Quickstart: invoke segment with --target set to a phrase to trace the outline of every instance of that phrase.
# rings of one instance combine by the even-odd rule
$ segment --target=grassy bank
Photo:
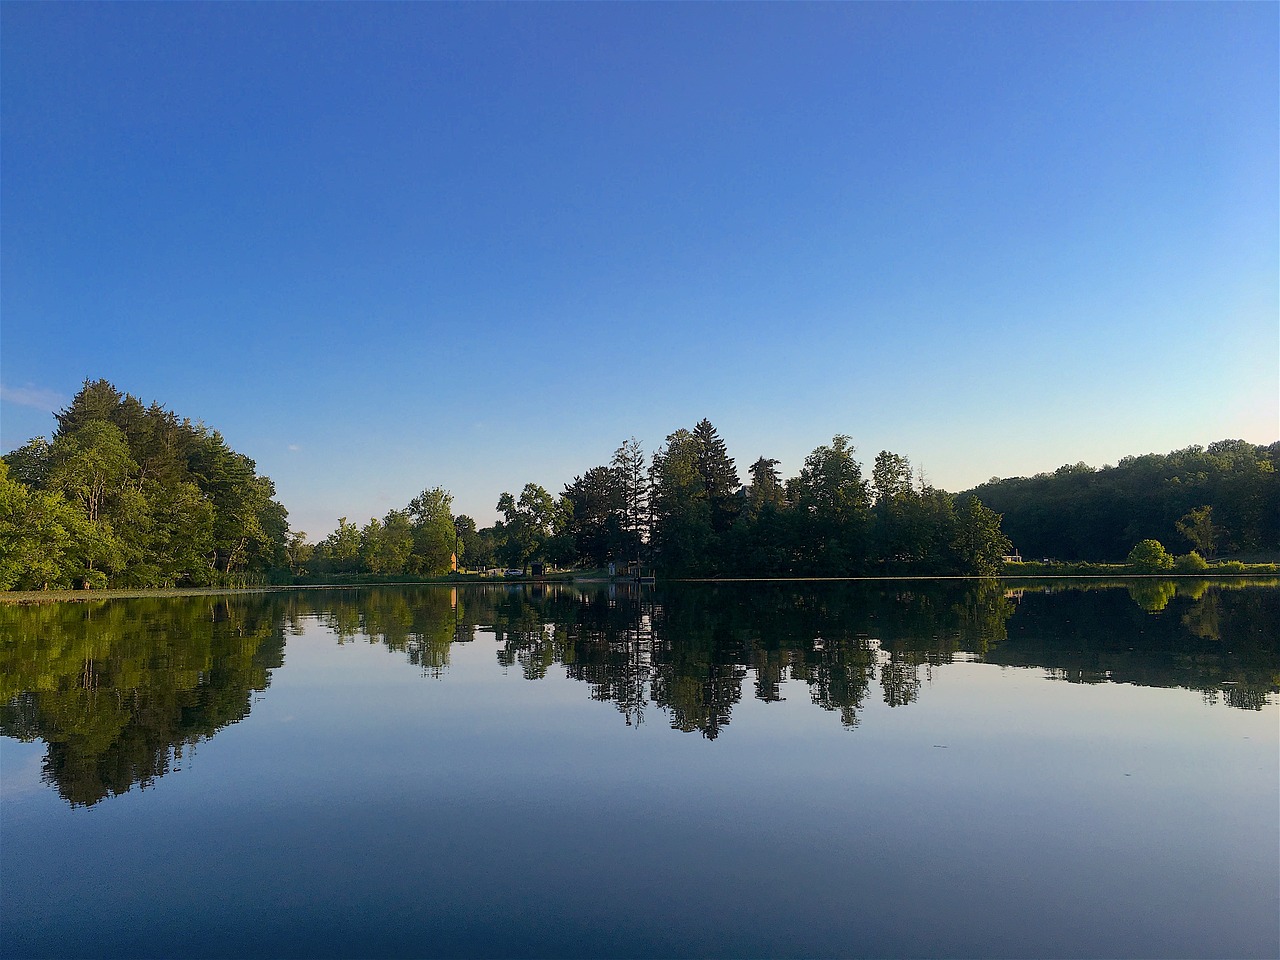
[[[1137,570],[1127,564],[1079,562],[1075,563],[1026,561],[1004,563],[1001,575],[1005,577],[1130,577],[1137,576],[1213,578],[1227,576],[1243,576],[1274,575],[1280,572],[1280,564],[1271,562],[1249,563],[1237,560],[1212,562],[1200,569],[1173,569],[1161,571]]]
[[[0,604],[29,604],[96,601],[135,598],[246,595],[288,591],[356,589],[373,586],[505,585],[543,583],[606,583],[613,580],[605,569],[556,572],[542,577],[498,578],[469,573],[453,574],[436,578],[376,577],[370,575],[248,587],[125,588],[121,589],[22,591],[0,592]],[[1280,576],[1280,564],[1270,563],[1243,564],[1235,561],[1211,565],[1203,571],[1192,573],[1169,571],[1154,573],[1134,571],[1124,564],[1007,563],[1002,574],[992,579],[1016,581],[1122,581],[1140,579],[1212,580]],[[971,580],[984,578],[961,576],[873,576],[867,577],[723,578],[678,580],[673,582],[729,583],[734,582],[777,582],[812,583]]]

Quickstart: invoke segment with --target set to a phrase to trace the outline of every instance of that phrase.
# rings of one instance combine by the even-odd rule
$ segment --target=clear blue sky
[[[741,467],[766,454],[793,476],[809,449],[849,433],[867,463],[884,447],[907,456],[943,488],[1233,437],[1267,444],[1280,437],[1280,67],[1280,4],[518,4],[5,4],[1,7],[0,445],[5,451],[53,428],[52,413],[93,377],[217,428],[274,480],[295,527],[323,537],[341,514],[362,523],[436,484],[454,491],[457,508],[490,523],[499,493],[535,480],[555,492],[634,434],[651,453],[670,431],[710,417]]]

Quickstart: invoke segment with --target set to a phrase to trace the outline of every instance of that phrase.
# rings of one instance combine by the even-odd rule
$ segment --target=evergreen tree
[[[705,495],[711,510],[712,526],[716,533],[722,533],[730,527],[738,512],[740,505],[737,495],[740,485],[734,460],[728,456],[726,445],[710,421],[704,418],[693,428],[692,435],[696,445],[697,470],[702,480]]]
[[[626,541],[619,545],[619,556],[636,558],[649,536],[650,500],[649,476],[646,467],[646,457],[639,442],[633,437],[621,444],[614,454],[610,466],[617,474],[620,483],[623,505],[620,523],[627,536]]]

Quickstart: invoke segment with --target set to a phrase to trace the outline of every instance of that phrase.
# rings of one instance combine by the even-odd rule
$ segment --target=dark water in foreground
[[[966,583],[664,585],[654,588],[391,588],[0,608],[0,948],[5,956],[1025,956],[1273,957],[1280,954],[1280,586],[1144,581],[1077,589]]]

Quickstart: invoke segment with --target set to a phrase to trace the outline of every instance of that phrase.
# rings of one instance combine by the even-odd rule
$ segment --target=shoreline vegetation
[[[465,574],[415,580],[370,578],[341,582],[277,584],[246,587],[195,587],[20,590],[0,591],[0,604],[77,603],[127,599],[250,595],[329,590],[354,590],[383,587],[495,587],[506,586],[630,584],[635,581],[592,571],[564,571],[538,577],[496,578]],[[1001,583],[1014,588],[1025,585],[1079,582],[1086,587],[1122,586],[1139,581],[1150,581],[1228,585],[1244,583],[1251,586],[1280,586],[1280,564],[1255,564],[1240,572],[1193,574],[1142,574],[1121,569],[1108,572],[1044,574],[1028,573],[1001,574],[996,576],[924,575],[833,577],[769,577],[673,578],[663,582],[708,584],[855,583],[900,583],[951,581],[976,581]]]
[[[1280,572],[1280,441],[1265,447],[1235,440],[1134,457],[1098,470],[1078,463],[1030,478],[994,479],[969,491],[954,494],[934,487],[904,456],[881,450],[865,477],[850,437],[838,435],[810,452],[797,476],[783,480],[776,460],[760,455],[743,478],[711,421],[675,430],[650,454],[633,438],[622,443],[606,464],[586,469],[556,496],[534,481],[497,499],[500,520],[485,529],[454,511],[452,494],[437,485],[362,527],[344,517],[318,542],[291,528],[270,478],[257,474],[255,461],[231,449],[217,431],[121,392],[106,380],[87,381],[58,419],[53,439],[36,438],[0,458],[0,589],[79,598],[168,588],[196,592],[389,583],[470,582],[481,569],[489,580],[652,577],[715,582],[1000,577],[1250,576]]]

